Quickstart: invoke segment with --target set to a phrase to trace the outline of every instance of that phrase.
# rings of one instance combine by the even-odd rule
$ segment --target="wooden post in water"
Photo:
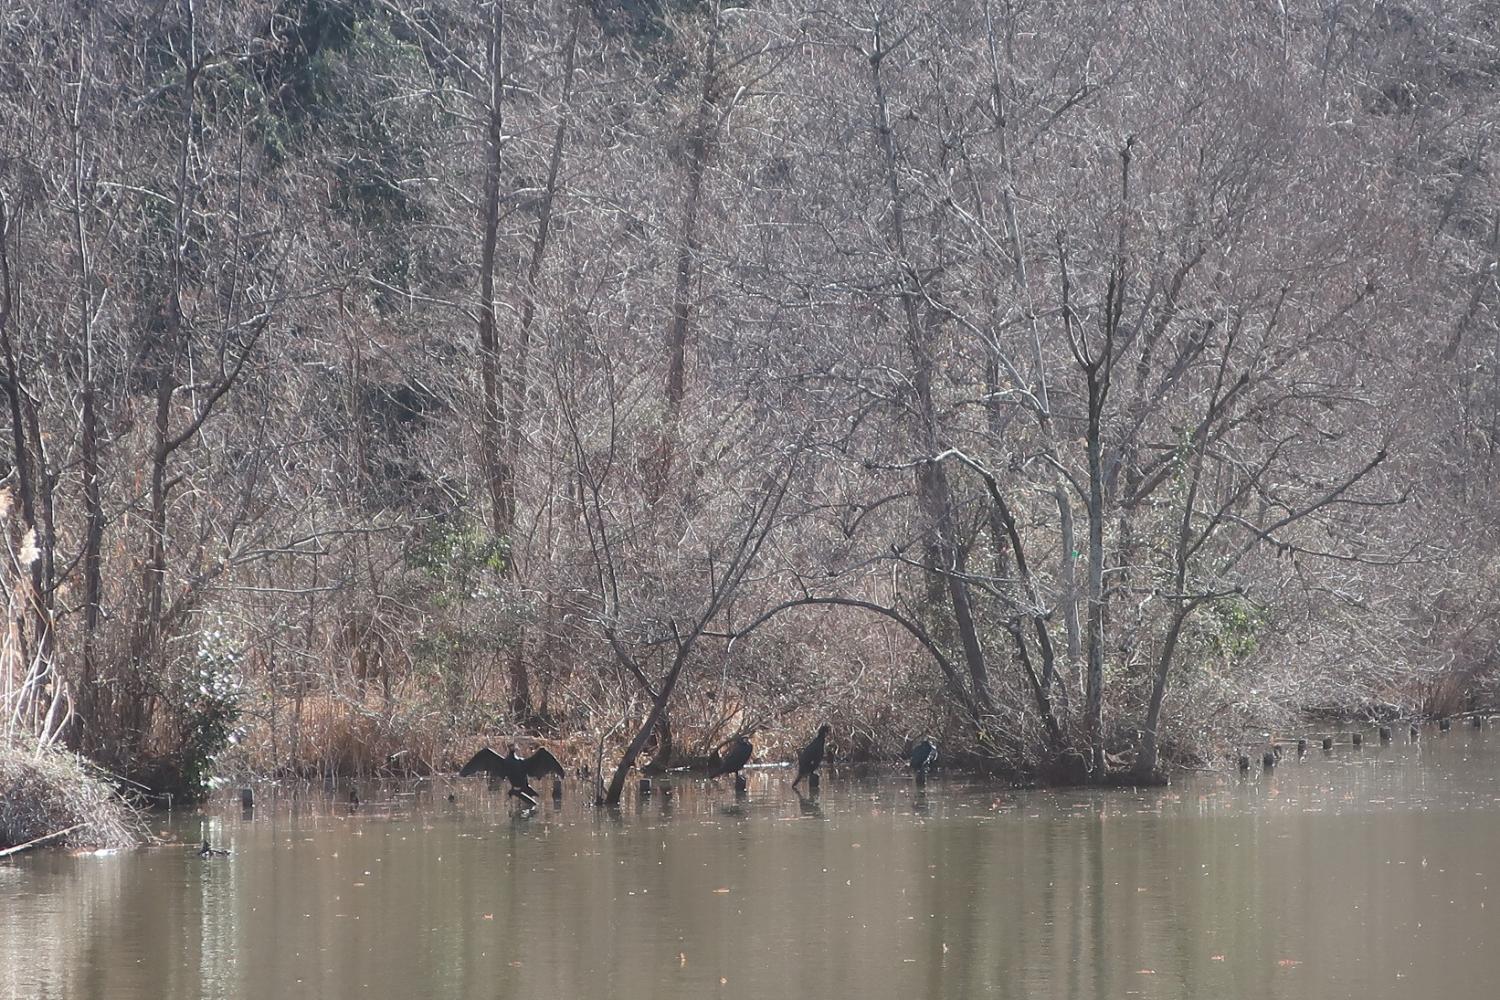
[[[1351,737],[1353,746],[1358,747],[1362,746],[1363,736],[1361,732],[1354,732]]]
[[[1333,738],[1330,736],[1322,738],[1322,749],[1325,751],[1331,751],[1333,744]]]
[[[639,780],[638,792],[641,797],[649,797],[652,793],[652,783],[650,778],[643,778]]]
[[[1483,717],[1477,714],[1472,717],[1472,726],[1476,729],[1483,729]]]
[[[1262,759],[1263,769],[1268,771],[1274,768],[1276,761],[1274,751],[1269,750],[1264,752]]]
[[[1439,721],[1439,728],[1441,732],[1448,732],[1451,728],[1451,719],[1445,718]]]
[[[560,804],[563,796],[563,783],[562,779],[554,777],[552,787],[552,797],[554,804]]]
[[[1250,764],[1250,757],[1246,754],[1240,754],[1238,760],[1239,769],[1243,772],[1249,770]]]
[[[1420,726],[1415,722],[1411,723],[1409,732],[1410,740],[1414,742],[1420,738]]]
[[[1382,744],[1390,744],[1392,737],[1392,731],[1390,726],[1386,725],[1382,725],[1379,729],[1379,737]]]
[[[240,800],[242,808],[246,810],[250,810],[254,808],[254,794],[253,787],[241,787],[240,794]]]
[[[1306,738],[1299,738],[1297,741],[1297,752],[1299,757],[1305,754],[1307,747],[1307,742]]]

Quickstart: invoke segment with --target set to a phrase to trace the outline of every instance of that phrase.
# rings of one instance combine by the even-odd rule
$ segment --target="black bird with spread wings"
[[[522,799],[534,806],[539,798],[537,791],[530,785],[529,778],[551,774],[560,778],[565,776],[565,771],[554,755],[544,748],[539,748],[528,757],[519,757],[513,744],[504,758],[488,747],[481,749],[460,769],[459,776],[465,777],[482,772],[495,778],[505,778],[511,785],[508,794]]]
[[[815,737],[799,754],[797,775],[792,784],[793,789],[805,779],[813,775],[821,764],[825,751],[826,738],[831,728],[826,722],[819,728]]]
[[[707,777],[714,778],[724,775],[737,773],[748,763],[753,753],[753,747],[748,739],[741,737],[734,740],[730,747],[709,771]]]

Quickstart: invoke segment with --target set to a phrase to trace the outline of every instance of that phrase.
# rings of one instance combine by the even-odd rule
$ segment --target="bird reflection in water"
[[[822,812],[816,791],[809,795],[805,795],[799,790],[794,787],[794,791],[797,796],[800,814],[807,817],[816,818],[822,818]]]
[[[912,805],[912,810],[915,815],[924,816],[930,815],[930,807],[926,788],[922,786],[918,786],[914,793]]]

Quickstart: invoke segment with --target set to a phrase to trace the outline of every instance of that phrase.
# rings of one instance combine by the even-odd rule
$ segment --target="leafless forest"
[[[1500,420],[1500,4],[1489,0],[1132,0],[591,0],[8,0],[0,6],[0,317],[7,631],[0,668],[7,731],[62,742],[155,787],[194,786],[215,766],[282,774],[447,769],[479,741],[535,736],[607,765],[618,789],[631,762],[696,759],[741,732],[773,756],[829,720],[840,758],[889,757],[929,732],[953,755],[1049,781],[1136,780],[1311,714],[1448,713],[1492,689],[1500,528],[1492,501]]]

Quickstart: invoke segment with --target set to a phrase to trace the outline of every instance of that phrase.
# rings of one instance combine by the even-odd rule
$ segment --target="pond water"
[[[263,790],[253,817],[228,800],[204,811],[154,816],[153,830],[177,843],[104,857],[35,852],[0,867],[0,996],[22,998],[550,998],[1049,997],[1378,998],[1417,995],[1493,998],[1500,969],[1500,735],[1456,729],[1390,745],[1290,754],[1272,774],[1195,776],[1155,791],[1022,791],[936,776],[922,792],[906,777],[828,773],[817,801],[799,800],[782,769],[753,772],[747,798],[691,778],[613,815],[587,807],[571,779],[563,803],[524,817],[479,778],[359,790],[365,802],[352,811],[341,794]],[[205,837],[234,851],[229,858],[201,860],[191,846]]]

